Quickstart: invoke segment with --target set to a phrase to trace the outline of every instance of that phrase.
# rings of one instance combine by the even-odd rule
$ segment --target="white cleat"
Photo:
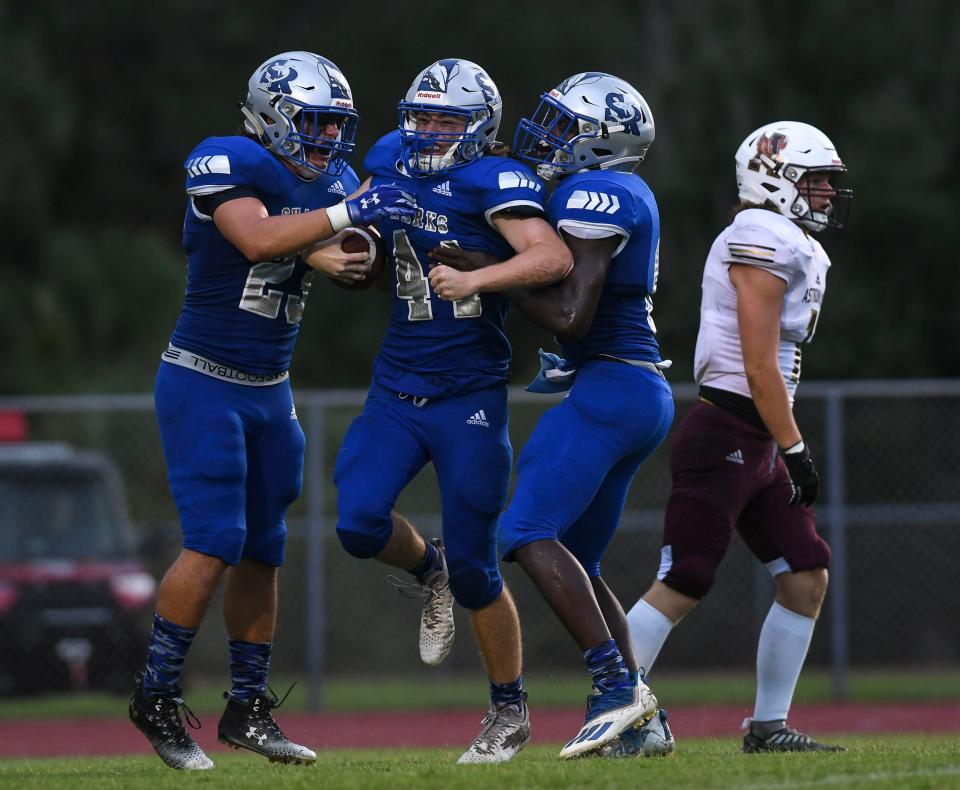
[[[409,582],[391,575],[386,578],[404,597],[423,599],[419,636],[419,648],[421,660],[429,666],[437,666],[446,658],[452,647],[455,634],[455,623],[453,615],[453,597],[449,585],[449,575],[442,541],[435,538],[430,541],[440,552],[441,566],[430,575],[423,584]]]
[[[422,586],[424,600],[420,623],[419,646],[421,660],[429,666],[437,666],[447,657],[453,645],[455,633],[455,623],[453,613],[453,597],[449,585],[449,576],[442,543],[438,538],[432,541],[439,551],[443,565],[431,575]]]
[[[639,722],[647,722],[657,711],[657,699],[643,681],[638,680],[636,686],[629,687],[609,688],[599,684],[594,687],[594,692],[587,699],[587,711],[584,724],[576,735],[560,750],[559,759],[568,759],[580,756],[599,749],[619,736],[623,731]]]
[[[512,759],[529,742],[531,731],[528,707],[523,703],[521,711],[514,705],[495,706],[491,703],[489,710],[482,723],[483,727],[480,734],[471,745],[458,760],[458,764],[503,763]]]

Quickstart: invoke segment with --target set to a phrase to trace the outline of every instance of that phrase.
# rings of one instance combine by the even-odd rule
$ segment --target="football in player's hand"
[[[349,283],[333,278],[333,282],[344,288],[352,290],[362,290],[371,286],[378,278],[382,272],[386,262],[386,252],[384,244],[380,235],[376,228],[372,226],[357,225],[346,228],[344,237],[341,243],[342,250],[349,253],[364,252],[368,253],[369,269],[365,278]]]

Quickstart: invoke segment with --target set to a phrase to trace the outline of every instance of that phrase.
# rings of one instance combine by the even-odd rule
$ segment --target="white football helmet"
[[[263,145],[276,155],[292,163],[298,175],[306,179],[315,178],[318,174],[339,175],[346,167],[348,157],[354,150],[359,117],[353,106],[351,90],[343,74],[335,64],[320,55],[303,51],[292,51],[279,54],[260,65],[249,79],[247,96],[240,108],[244,116],[244,129],[259,139]],[[335,139],[318,135],[328,123],[335,123],[340,131]],[[324,164],[311,163],[309,153],[319,150],[329,157]]]
[[[415,78],[403,101],[399,105],[399,129],[402,140],[404,164],[413,176],[423,176],[442,170],[461,166],[481,157],[495,139],[502,117],[502,101],[499,91],[487,73],[475,63],[461,59],[441,59],[430,65]],[[460,116],[466,121],[463,133],[450,133],[417,131],[417,115],[422,112]],[[438,146],[449,146],[443,151],[437,151]]]
[[[846,169],[832,142],[817,128],[801,122],[783,121],[765,125],[748,135],[736,152],[736,173],[740,200],[746,204],[770,207],[792,220],[817,233],[827,227],[843,227],[848,218],[853,195],[852,190],[837,188],[834,183],[836,176],[831,176],[831,186],[836,190],[826,211],[813,211],[810,189],[797,185],[804,175],[811,172],[844,173]]]
[[[627,82],[609,74],[598,72],[585,72],[570,77],[548,93],[542,94],[540,103],[532,117],[520,120],[514,139],[514,155],[534,165],[542,178],[551,179],[589,168],[609,169],[631,172],[644,157],[655,136],[655,126],[651,110],[642,95]]]

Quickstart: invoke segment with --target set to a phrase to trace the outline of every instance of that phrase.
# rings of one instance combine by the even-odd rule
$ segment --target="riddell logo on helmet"
[[[444,95],[440,92],[436,92],[418,91],[415,98],[418,99],[437,99],[442,97]]]
[[[340,99],[335,99],[332,104],[335,106],[347,108],[352,108],[352,102],[347,101]]]

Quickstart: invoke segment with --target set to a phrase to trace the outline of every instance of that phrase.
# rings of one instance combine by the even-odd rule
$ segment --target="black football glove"
[[[819,475],[814,465],[808,447],[801,441],[799,449],[789,448],[794,451],[780,451],[788,471],[792,492],[789,501],[789,505],[812,505],[816,499],[819,487]]]

